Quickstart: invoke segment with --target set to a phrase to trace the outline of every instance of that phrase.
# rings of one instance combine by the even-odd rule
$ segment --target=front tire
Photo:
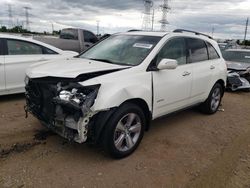
[[[104,148],[112,157],[117,158],[122,158],[127,156],[133,153],[140,143],[143,137],[145,128],[146,119],[144,114],[140,107],[134,104],[130,103],[125,103],[115,111],[105,127],[103,140]]]
[[[208,114],[212,114],[216,113],[221,103],[221,101],[223,94],[223,89],[221,85],[222,84],[216,83],[213,87],[211,91],[210,92],[209,96],[205,102],[201,104],[200,108],[203,113]]]

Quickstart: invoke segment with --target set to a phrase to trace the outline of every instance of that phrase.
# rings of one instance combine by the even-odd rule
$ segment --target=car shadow
[[[22,94],[13,94],[0,96],[0,102],[6,102],[16,100],[20,100],[25,99],[25,97],[24,93],[20,93]]]

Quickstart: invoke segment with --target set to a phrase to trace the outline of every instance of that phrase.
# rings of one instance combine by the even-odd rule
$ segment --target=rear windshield
[[[222,53],[222,54],[225,60],[227,61],[242,62],[246,63],[250,63],[250,50],[249,52],[247,51],[225,51],[223,52]]]
[[[74,29],[66,29],[62,30],[60,34],[60,38],[65,39],[78,40],[78,31]]]

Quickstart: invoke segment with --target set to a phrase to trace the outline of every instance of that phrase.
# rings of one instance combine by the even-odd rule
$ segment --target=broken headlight
[[[89,108],[93,105],[97,95],[100,85],[87,86],[83,86],[79,84],[75,85],[70,85],[66,87],[62,87],[59,83],[59,85],[57,85],[59,92],[58,96],[55,99],[57,103],[63,103],[69,105],[76,108],[83,109]]]

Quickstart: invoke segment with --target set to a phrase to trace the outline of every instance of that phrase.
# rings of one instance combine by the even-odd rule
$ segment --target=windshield
[[[115,64],[126,65],[130,65],[135,66],[139,64],[144,60],[161,38],[162,37],[150,36],[125,35],[114,35],[104,40],[85,52],[79,57],[84,58],[91,59],[93,60],[106,62]]]
[[[222,52],[224,59],[227,61],[239,62],[250,63],[250,50],[249,52],[247,51],[225,51],[223,52]]]

